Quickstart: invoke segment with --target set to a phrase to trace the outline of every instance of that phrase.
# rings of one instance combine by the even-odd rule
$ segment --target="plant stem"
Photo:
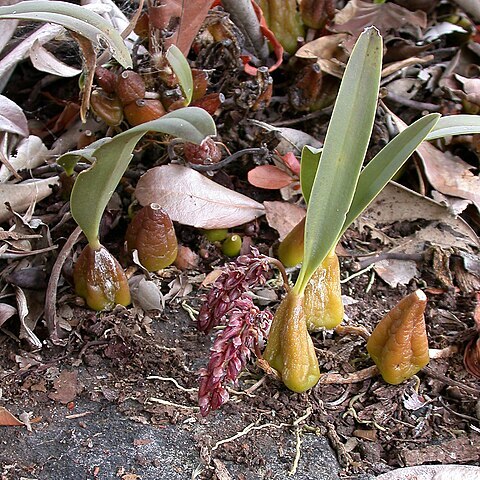
[[[244,34],[246,38],[247,48],[251,46],[255,54],[260,60],[265,61],[268,57],[269,53],[267,43],[260,29],[260,25],[252,4],[251,0],[222,0],[222,4],[224,8],[230,15],[231,19]]]
[[[45,318],[51,341],[56,345],[62,345],[65,343],[59,338],[58,325],[58,321],[56,313],[56,308],[57,288],[58,282],[63,265],[70,252],[82,233],[81,227],[77,227],[72,233],[67,240],[60,252],[51,271],[50,277],[46,291],[45,308]]]

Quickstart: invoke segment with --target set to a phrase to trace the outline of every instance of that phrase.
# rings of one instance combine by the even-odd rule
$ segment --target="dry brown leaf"
[[[54,387],[56,391],[51,393],[48,395],[51,399],[59,402],[63,404],[66,404],[74,400],[77,394],[81,392],[82,386],[78,382],[77,375],[78,375],[76,371],[63,370],[60,374],[58,378],[54,382]]]
[[[276,201],[270,202],[266,201],[264,203],[266,214],[266,218],[269,225],[279,232],[279,240],[282,241],[291,230],[305,217],[306,213],[305,209],[294,204],[286,202]]]
[[[296,52],[295,56],[307,59],[315,59],[320,66],[322,71],[334,76],[338,78],[342,78],[347,58],[345,52],[340,45],[348,39],[348,35],[343,33],[339,33],[318,38],[304,45]]]
[[[264,214],[265,210],[263,205],[243,195],[222,186],[205,177],[195,170],[179,165],[165,165],[151,169],[139,179],[136,189],[136,196],[141,205],[157,203],[168,213],[172,220],[177,221],[183,224],[205,229],[228,228],[244,224]]]
[[[188,2],[181,0],[161,0],[157,2],[156,6],[149,9],[150,20],[155,27],[171,33],[165,40],[165,47],[175,44],[181,50],[184,55],[187,55],[191,45],[200,27],[207,15],[213,0],[195,0]]]
[[[422,11],[411,12],[411,11],[394,3],[376,4],[360,0],[351,0],[345,7],[337,13],[334,19],[334,27],[336,32],[348,32],[353,35],[345,42],[345,46],[349,51],[353,46],[360,33],[367,27],[373,25],[378,29],[384,38],[391,29],[398,29],[405,25],[410,25],[426,28],[426,14]]]
[[[30,51],[30,59],[33,65],[37,70],[62,77],[72,77],[80,74],[82,70],[71,67],[58,59],[50,52],[42,46],[42,43],[37,40],[34,43]]]
[[[0,303],[0,326],[1,326],[11,317],[15,314],[17,313],[17,309],[14,307],[8,304],[2,303]]]
[[[466,199],[471,200],[480,211],[480,177],[476,176],[470,171],[473,167],[458,157],[454,156],[448,152],[444,153],[427,142],[423,142],[418,148],[417,151],[422,161],[427,179],[434,188],[443,194]],[[394,121],[401,132],[408,126],[403,121],[393,114],[392,114]]]
[[[17,134],[25,137],[28,136],[29,132],[27,121],[22,109],[14,102],[8,98],[0,94],[0,132],[7,132]]]
[[[9,162],[14,171],[19,171],[23,169],[32,169],[44,164],[48,155],[48,151],[43,142],[38,136],[30,135],[19,143],[16,154],[9,157]],[[0,183],[7,181],[12,175],[12,171],[3,164],[0,168]]]
[[[22,422],[12,414],[5,408],[0,406],[0,426],[23,426],[26,425]]]
[[[5,202],[9,203],[13,211],[20,213],[28,209],[31,204],[39,201],[49,196],[52,192],[52,187],[59,185],[59,176],[49,178],[32,182],[25,182],[18,184],[0,184],[0,223],[6,220],[11,216],[11,212],[6,207]]]
[[[463,465],[445,465],[430,465],[401,468],[380,475],[376,477],[376,480],[439,480],[443,479],[444,480],[478,480],[480,477],[480,467]]]

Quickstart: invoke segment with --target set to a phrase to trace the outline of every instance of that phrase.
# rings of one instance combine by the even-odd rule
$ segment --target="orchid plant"
[[[281,260],[290,266],[303,261],[296,283],[288,292],[277,309],[272,323],[263,357],[277,373],[288,388],[297,392],[306,391],[316,384],[320,376],[318,361],[309,331],[321,328],[335,328],[343,319],[343,308],[341,298],[339,264],[334,250],[344,232],[381,191],[423,141],[453,135],[480,132],[480,117],[469,115],[441,118],[439,114],[430,114],[418,120],[395,137],[362,169],[373,127],[377,104],[382,62],[382,39],[375,27],[369,27],[361,34],[353,50],[346,68],[322,150],[306,146],[302,151],[300,178],[303,195],[307,204],[307,216],[282,242],[279,252]],[[209,313],[209,321],[218,324],[225,324],[238,305],[236,299],[243,297],[240,290],[234,297],[225,297],[220,311],[210,308],[215,294],[210,293],[202,310]],[[214,348],[216,378],[235,382],[236,376],[221,373],[228,363]],[[203,379],[201,400],[203,412],[219,406],[218,398],[207,407],[205,399],[212,398]],[[201,313],[199,326],[205,323]],[[253,286],[247,282],[245,291]],[[230,278],[234,277],[234,269],[230,271]],[[212,292],[220,286],[214,285]]]

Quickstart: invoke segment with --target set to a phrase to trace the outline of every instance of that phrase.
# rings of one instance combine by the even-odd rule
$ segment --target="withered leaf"
[[[77,376],[77,372],[73,371],[63,370],[60,374],[58,378],[54,382],[54,387],[56,391],[51,393],[48,395],[51,399],[59,402],[63,404],[66,404],[74,400],[77,394],[82,391],[82,386],[78,382]]]
[[[411,11],[394,3],[376,4],[360,0],[351,0],[345,7],[337,13],[334,19],[335,31],[340,32],[349,32],[353,36],[345,42],[346,49],[350,50],[361,32],[367,27],[373,25],[378,29],[384,38],[391,29],[398,29],[405,25],[410,25],[426,28],[426,14],[422,11],[411,12]]]
[[[205,177],[195,170],[179,165],[165,165],[151,169],[139,179],[136,190],[136,196],[141,205],[147,205],[151,203],[158,203],[168,213],[172,220],[177,221],[183,224],[205,229],[228,228],[244,224],[264,214],[265,210],[263,205],[243,195],[222,186]]]
[[[0,406],[0,426],[23,426],[26,425],[22,422],[5,408]]]

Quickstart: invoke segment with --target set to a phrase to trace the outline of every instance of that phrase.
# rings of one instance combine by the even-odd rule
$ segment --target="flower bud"
[[[127,70],[122,72],[117,81],[116,92],[123,105],[127,105],[135,101],[143,99],[145,96],[146,90],[143,78],[136,72],[129,70]]]
[[[339,261],[334,249],[325,259],[320,266],[314,273],[307,285],[304,294],[304,299],[305,313],[308,330],[316,330],[320,328],[333,329],[342,322],[344,311],[341,294]]]
[[[126,306],[130,304],[130,293],[126,276],[121,266],[115,258],[101,244],[97,249],[87,245],[80,255],[74,267],[73,276],[76,293],[85,299],[89,307],[97,311],[109,309],[113,308],[117,303]]]
[[[139,259],[142,265],[149,271],[156,271],[164,268],[172,264],[176,260],[178,249],[178,244],[173,224],[167,213],[157,203],[152,203],[141,210],[134,218],[127,229],[126,236],[127,246],[130,251],[137,250]]]
[[[421,290],[417,290],[403,299],[381,320],[372,333],[367,343],[367,350],[379,369],[384,380],[388,383],[396,385],[411,377],[429,363],[429,351],[424,316],[427,300],[425,295]]]
[[[131,126],[136,126],[161,117],[166,113],[162,104],[159,100],[151,99],[141,99],[124,106],[124,113],[127,120]]]
[[[264,359],[280,374],[283,382],[289,389],[298,392],[303,392],[311,388],[318,382],[320,375],[318,362],[312,340],[307,330],[304,306],[304,297],[295,293],[294,291],[290,291],[280,304],[275,314],[264,355]]]

